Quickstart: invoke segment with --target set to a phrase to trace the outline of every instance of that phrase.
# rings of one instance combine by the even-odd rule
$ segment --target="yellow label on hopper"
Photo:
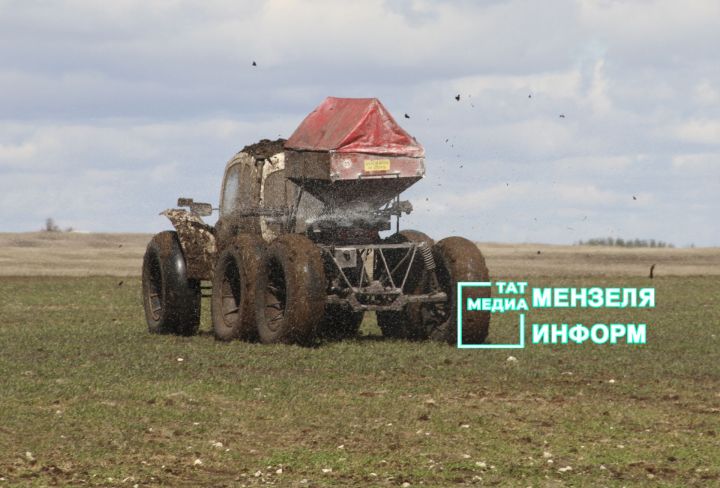
[[[369,172],[376,171],[388,171],[390,168],[390,159],[377,159],[373,160],[369,159],[364,161],[364,170]]]

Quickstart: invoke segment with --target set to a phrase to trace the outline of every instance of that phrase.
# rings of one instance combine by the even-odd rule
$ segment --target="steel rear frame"
[[[435,267],[430,248],[425,242],[408,242],[393,244],[337,245],[319,245],[323,257],[333,264],[341,285],[332,287],[327,299],[328,304],[349,306],[354,312],[367,311],[400,311],[409,303],[442,303],[448,299],[447,294],[439,288],[435,272]],[[429,279],[426,293],[408,293],[404,291],[414,265],[418,261],[419,255],[424,262],[424,268]],[[394,250],[405,250],[404,254],[391,268],[385,253]],[[338,257],[346,253],[356,256],[355,264],[344,266]],[[344,269],[357,269],[358,264],[360,268],[359,277],[353,279],[350,273],[346,273]],[[371,263],[372,275],[366,271],[366,263]]]

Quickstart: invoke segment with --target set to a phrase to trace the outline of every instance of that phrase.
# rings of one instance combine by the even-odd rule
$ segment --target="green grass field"
[[[368,314],[361,339],[311,348],[216,342],[211,335],[206,313],[200,336],[189,338],[149,335],[144,325],[138,278],[2,277],[0,285],[0,486],[257,486],[445,486],[453,484],[511,486],[704,486],[720,484],[720,314],[717,277],[662,277],[658,278],[535,278],[530,285],[656,286],[658,307],[648,310],[577,310],[529,315],[531,321],[607,322],[613,319],[649,323],[646,346],[611,345],[532,346],[518,351],[464,351],[442,344],[385,341]],[[496,343],[516,339],[516,316],[493,316],[491,339]]]

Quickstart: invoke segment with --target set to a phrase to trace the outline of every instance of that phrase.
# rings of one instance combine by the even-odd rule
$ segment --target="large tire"
[[[448,295],[448,301],[438,304],[423,304],[416,320],[422,323],[422,333],[431,339],[455,344],[457,340],[457,282],[489,282],[489,274],[483,255],[474,243],[462,237],[448,237],[433,245],[433,255],[436,266],[436,274],[440,288]],[[463,314],[462,339],[464,344],[481,344],[487,339],[490,321],[490,312],[473,311]],[[491,287],[463,288],[463,298],[461,303],[465,303],[468,298],[490,298]]]
[[[355,337],[358,333],[361,324],[364,318],[364,312],[353,312],[349,307],[345,307],[334,305],[328,305],[325,310],[325,314],[320,326],[319,331],[320,336],[324,339],[332,341],[337,341]]]
[[[378,326],[385,337],[400,339],[420,339],[421,335],[418,327],[414,322],[418,315],[419,304],[409,304],[403,310],[398,312],[388,311],[376,312]],[[410,294],[417,293],[424,281],[425,271],[421,254],[417,252],[411,269],[408,275],[403,291]],[[432,246],[434,242],[430,237],[421,232],[413,230],[403,230],[385,239],[384,243],[393,244],[411,242],[418,243],[425,242],[427,246]],[[391,270],[406,252],[395,252],[387,251],[385,255]],[[402,276],[393,276],[397,286],[401,284]]]
[[[234,339],[253,340],[257,338],[257,329],[255,316],[256,308],[256,290],[259,271],[265,246],[263,239],[258,235],[242,234],[233,238],[230,245],[219,255],[213,276],[213,287],[211,301],[211,311],[214,335],[218,340],[229,341]]]
[[[256,316],[259,339],[264,343],[296,343],[310,345],[316,338],[319,324],[323,317],[327,295],[327,284],[320,249],[302,234],[283,234],[268,246],[258,283],[256,306]]]
[[[200,281],[187,278],[185,259],[176,231],[165,231],[155,235],[147,246],[143,261],[142,278],[143,301],[148,328],[151,333],[165,334],[192,335],[197,333],[200,321],[201,292]]]

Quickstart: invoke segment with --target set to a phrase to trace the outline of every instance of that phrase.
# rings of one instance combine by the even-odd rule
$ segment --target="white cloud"
[[[673,51],[664,51],[656,49],[659,45],[663,47],[674,45],[678,47],[701,44],[708,35],[716,35],[716,20],[720,14],[720,4],[713,0],[690,0],[679,2],[672,0],[632,0],[628,1],[606,0],[580,0],[580,19],[586,27],[601,35],[614,45],[627,47],[638,53],[645,49],[650,60],[659,55],[673,56]]]
[[[715,153],[698,153],[677,155],[672,158],[672,164],[675,169],[683,171],[694,171],[708,176],[713,175],[720,179],[720,152]]]
[[[720,103],[720,92],[716,86],[708,80],[704,79],[696,84],[694,90],[694,96],[697,102],[704,104],[714,105]]]
[[[605,60],[601,59],[596,62],[593,71],[592,83],[588,94],[589,98],[590,104],[594,111],[599,114],[604,114],[610,111],[612,107],[612,103],[609,96],[608,89],[608,81],[604,71]]]
[[[19,144],[0,144],[0,168],[5,167],[21,167],[26,164],[38,154],[34,145],[29,143],[21,143]]]
[[[559,172],[581,172],[585,174],[602,173],[615,173],[626,170],[632,165],[634,161],[641,160],[647,156],[641,155],[633,156],[629,155],[609,156],[600,155],[596,156],[591,155],[583,156],[563,158],[553,162]]]
[[[527,208],[538,208],[537,205],[544,206],[543,202],[550,200],[562,202],[566,206],[577,208],[612,206],[628,199],[613,191],[601,189],[591,184],[556,183],[545,190],[540,190],[538,184],[531,182],[516,182],[512,184],[499,184],[462,194],[447,194],[438,202],[445,208],[460,211],[476,209],[491,210],[504,207],[509,203],[514,203]]]
[[[580,94],[582,78],[579,70],[575,67],[566,70],[524,74],[484,74],[458,78],[452,81],[453,89],[462,95],[472,97],[477,101],[482,101],[484,97],[491,97],[499,93],[512,93],[516,96],[523,96],[530,95],[536,98],[541,97],[560,99],[565,98],[577,98]]]
[[[691,120],[678,124],[675,128],[675,135],[680,139],[687,142],[712,145],[720,145],[720,120]]]
[[[180,170],[180,165],[176,162],[171,162],[169,163],[164,163],[156,166],[149,171],[149,176],[152,181],[158,183],[166,183],[170,181],[177,181]]]

